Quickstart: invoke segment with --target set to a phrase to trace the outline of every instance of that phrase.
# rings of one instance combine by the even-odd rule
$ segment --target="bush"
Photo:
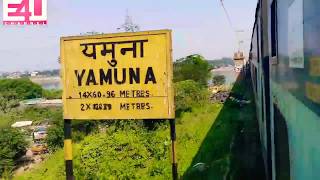
[[[208,102],[209,93],[207,89],[200,86],[199,84],[192,80],[185,80],[187,81],[183,81],[175,83],[175,103],[178,116],[180,112],[185,111],[189,111],[191,110],[193,106],[201,105],[207,102]]]
[[[17,98],[20,99],[29,99],[42,97],[42,88],[41,86],[34,83],[30,80],[26,78],[22,78],[20,79],[1,79],[0,82],[0,92],[14,92],[17,94]]]
[[[46,141],[51,152],[52,151],[56,151],[58,149],[63,147],[64,145],[64,132],[62,123],[59,125],[54,125],[48,128],[48,135],[46,139]]]
[[[62,97],[62,90],[55,90],[57,89],[49,90],[45,90],[44,88],[43,93],[43,97],[47,99],[61,99]]]
[[[10,172],[14,169],[15,161],[25,154],[27,145],[27,143],[25,140],[25,138],[21,132],[15,129],[9,128],[7,129],[0,129],[0,175],[4,174],[12,173]]]
[[[178,61],[174,63],[174,82],[177,82],[187,80],[193,80],[203,86],[206,86],[208,83],[208,81],[211,76],[209,63],[201,56],[199,55],[191,55],[184,58],[177,60]]]
[[[48,135],[46,139],[48,146],[51,151],[55,151],[63,147],[64,143],[64,121],[61,116],[61,118],[57,118],[53,120],[53,124],[52,126],[48,128]],[[72,123],[72,140],[75,142],[79,142],[83,140],[85,136],[93,132],[98,130],[98,123],[100,122],[87,120],[85,121],[74,120]]]
[[[212,79],[212,81],[213,85],[217,86],[221,86],[221,85],[225,84],[226,80],[225,76],[223,75],[215,75]]]
[[[51,151],[55,151],[58,149],[63,147],[64,143],[64,123],[62,115],[61,109],[57,109],[59,110],[54,113],[53,113],[49,111],[52,115],[52,124],[48,129],[48,137],[47,135],[46,141],[50,150]]]
[[[168,158],[169,154],[170,141],[169,138],[168,133],[158,133],[154,131],[148,131],[139,129],[135,130],[126,125],[125,130],[118,130],[114,131],[109,129],[107,133],[100,133],[95,135],[91,135],[85,138],[80,145],[80,152],[75,161],[75,173],[76,177],[80,177],[83,179],[142,179],[146,177],[157,179],[162,178],[170,178],[170,162]]]
[[[63,119],[62,114],[62,108],[58,107],[45,108],[39,107],[27,107],[22,111],[21,118],[26,119],[32,119],[36,125],[37,124],[40,123],[44,121],[49,121],[54,123],[54,124],[62,122]]]

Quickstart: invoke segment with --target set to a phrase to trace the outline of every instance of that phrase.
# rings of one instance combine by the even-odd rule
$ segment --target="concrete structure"
[[[30,106],[47,107],[58,107],[62,106],[62,101],[61,99],[57,99],[49,100],[42,98],[37,98],[33,99],[30,99],[22,101],[20,103],[21,106]]]
[[[15,123],[11,125],[11,127],[16,128],[24,127],[29,126],[30,126],[32,125],[32,121],[17,121],[19,122],[15,122]]]

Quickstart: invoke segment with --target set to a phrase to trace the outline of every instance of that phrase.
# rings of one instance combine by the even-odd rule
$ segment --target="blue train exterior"
[[[257,110],[264,160],[268,179],[278,179],[283,180],[287,179],[316,180],[320,180],[320,10],[320,0],[260,0],[257,5],[249,58],[249,63]]]

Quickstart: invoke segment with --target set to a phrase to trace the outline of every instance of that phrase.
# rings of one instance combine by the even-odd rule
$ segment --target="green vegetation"
[[[169,149],[170,141],[167,136],[167,133],[164,133],[164,127],[156,131],[148,131],[140,127],[136,129],[131,126],[125,126],[124,129],[117,129],[109,128],[106,133],[101,133],[91,136],[86,137],[80,146],[78,158],[74,167],[78,167],[76,173],[75,173],[77,177],[84,177],[84,179],[96,179],[100,178],[123,179],[139,179],[147,177],[163,177],[170,178],[170,167],[168,161]],[[85,146],[86,144],[90,144],[90,146]]]
[[[161,122],[152,130],[147,130],[141,121],[134,122],[128,121],[110,122],[104,132],[95,133],[86,137],[83,141],[74,145],[74,166],[76,178],[91,179],[96,179],[97,177],[115,179],[171,179],[170,143],[169,127],[167,122]],[[222,107],[220,104],[207,104],[200,106],[195,106],[192,112],[186,112],[179,118],[177,126],[177,146],[179,166],[179,174],[183,174],[191,164],[193,159],[201,145],[201,140],[205,138],[209,130]],[[20,176],[15,179],[40,179],[44,177],[47,179],[64,179],[64,166],[63,151],[60,149],[53,154],[49,159],[32,170]]]
[[[199,55],[192,55],[179,60],[174,64],[175,98],[177,121],[177,151],[178,169],[180,177],[184,179],[239,179],[236,177],[244,177],[241,179],[248,179],[243,173],[248,170],[248,164],[255,165],[255,161],[259,155],[258,143],[251,145],[249,140],[244,142],[242,138],[257,137],[258,135],[256,127],[254,103],[240,108],[238,104],[229,99],[225,104],[210,104],[209,99],[209,93],[207,89],[207,83],[210,78],[210,65]],[[161,120],[127,121],[126,120],[107,121],[72,121],[72,127],[74,174],[78,179],[171,179],[171,162],[170,158],[171,145],[168,121]],[[5,117],[9,122],[13,119],[31,119],[38,123],[46,121],[50,122],[47,141],[51,154],[45,155],[46,160],[27,172],[16,176],[15,179],[65,179],[63,151],[63,121],[61,108],[28,108],[19,111],[14,109],[0,117]],[[237,82],[232,90],[234,94],[239,93],[252,101],[250,86]],[[41,91],[43,96],[52,97],[59,95],[59,92],[51,92]],[[255,147],[255,151],[244,147]],[[223,81],[218,78],[218,82]],[[10,114],[15,118],[10,118]]]
[[[49,90],[43,89],[43,97],[47,99],[61,99],[62,97],[62,90],[55,89]]]
[[[105,178],[136,179],[144,179],[148,178],[158,179],[171,178],[170,147],[170,138],[168,122],[164,121],[154,121],[146,120],[144,121],[126,121],[84,122],[74,121],[72,125],[73,127],[73,139],[77,142],[74,149],[74,160],[75,176],[87,179]],[[205,137],[220,109],[222,105],[215,105],[209,104],[208,98],[209,94],[206,88],[206,83],[210,77],[209,66],[201,56],[196,55],[189,56],[175,65],[175,67],[179,66],[184,72],[184,76],[180,76],[181,81],[176,80],[175,88],[176,92],[176,105],[180,115],[177,121],[178,145],[178,150],[182,150],[181,154],[178,152],[179,166],[179,171],[181,175],[186,171],[200,146],[199,141]],[[64,168],[63,157],[50,158],[37,168],[16,178],[19,179],[37,179],[42,177],[53,178],[64,178]],[[61,124],[55,123],[50,127],[47,141],[51,150],[57,150],[51,157],[61,156],[62,137],[63,133]],[[197,69],[204,70],[200,75],[190,69]],[[83,132],[89,136],[84,137]],[[183,151],[188,147],[188,151]]]
[[[0,129],[10,127],[10,125],[14,122],[15,122],[18,117],[16,113],[17,112],[13,112],[11,111],[6,113],[0,112]]]
[[[46,120],[55,119],[59,118],[62,119],[62,112],[60,108],[52,108],[48,109],[42,108],[32,108],[20,109],[22,110],[16,108],[21,100],[44,97],[50,99],[54,98],[58,98],[62,95],[60,90],[43,90],[42,87],[34,83],[25,77],[20,79],[0,79],[0,128],[9,127],[13,122],[21,120],[32,120],[36,123]]]
[[[29,99],[42,97],[42,87],[30,81],[30,80],[26,78],[23,78],[19,79],[1,79],[0,82],[0,92],[8,92],[16,94],[18,100],[19,99]]]
[[[19,104],[18,97],[17,93],[11,91],[7,91],[5,92],[0,92],[0,110],[4,113],[8,113],[6,112],[11,111],[11,109],[18,106]]]
[[[7,129],[0,129],[0,174],[1,176],[6,178],[10,178],[11,174],[11,172],[13,169],[15,165],[15,161],[19,158],[25,153],[27,144],[22,133],[20,131],[13,129],[9,128]]]
[[[210,70],[210,66],[208,62],[200,55],[191,55],[184,58],[182,58],[178,60],[174,63],[174,73],[173,71],[174,77],[174,82],[177,82],[187,80],[193,80],[203,86],[206,86],[211,75]]]
[[[49,122],[62,121],[63,117],[62,116],[62,109],[57,107],[48,108],[34,107],[28,107],[18,112],[18,115],[21,117],[18,119],[23,119],[32,120],[34,124],[39,124],[43,122]]]
[[[59,149],[60,148],[62,148],[64,143],[63,142],[64,138],[63,123],[62,118],[61,120],[54,124],[50,127],[48,129],[48,135],[46,140],[49,148],[50,148],[51,151],[55,151]]]
[[[32,133],[28,131],[23,131],[16,129],[10,127],[11,124],[17,121],[26,120],[32,120],[34,125],[36,125],[45,122],[60,121],[62,124],[62,112],[61,108],[37,108],[31,107],[24,109],[12,109],[12,111],[5,113],[0,113],[0,148],[1,146],[0,153],[0,177],[9,178],[12,174],[12,170],[16,167],[17,161],[21,156],[25,154],[26,149],[27,145],[25,141],[26,137]],[[63,131],[61,127],[62,134],[62,138],[60,135],[60,137],[63,142]]]
[[[186,81],[182,81],[175,83],[175,103],[177,115],[179,116],[181,112],[191,111],[194,106],[208,103],[208,101],[209,93],[207,89],[203,87],[199,84],[192,80],[184,80]]]
[[[0,129],[3,128],[10,127],[11,124],[17,121],[19,121],[32,120],[34,125],[40,124],[44,122],[50,122],[54,120],[58,120],[62,122],[62,109],[60,108],[44,108],[32,107],[28,107],[24,109],[13,109],[9,112],[6,113],[0,112]]]
[[[220,86],[225,84],[226,80],[225,76],[223,75],[217,75],[213,76],[212,80],[212,84],[216,86]]]
[[[210,127],[205,138],[201,140],[201,145],[197,153],[193,158],[192,164],[184,174],[183,179],[264,179],[263,170],[263,165],[259,139],[259,132],[256,119],[251,87],[245,80],[238,80],[231,91],[231,94],[240,94],[252,102],[248,105],[241,107],[235,102],[229,99],[225,103],[215,121],[214,125]]]

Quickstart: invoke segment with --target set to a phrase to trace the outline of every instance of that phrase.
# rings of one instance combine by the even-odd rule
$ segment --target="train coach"
[[[320,179],[320,21],[319,0],[259,0],[256,11],[249,56],[249,63],[255,99],[264,159],[266,169],[267,179],[274,179],[278,180],[295,179],[307,180]]]

